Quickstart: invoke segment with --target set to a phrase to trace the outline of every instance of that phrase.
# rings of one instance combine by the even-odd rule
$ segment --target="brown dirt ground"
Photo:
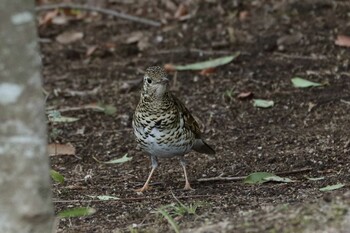
[[[103,15],[87,16],[80,20],[73,20],[64,25],[49,24],[38,28],[42,44],[44,89],[51,93],[46,104],[56,109],[79,106],[96,102],[111,104],[118,109],[114,116],[91,110],[69,111],[61,114],[81,119],[72,123],[49,125],[50,142],[70,143],[76,147],[76,156],[51,156],[52,168],[64,175],[66,183],[52,185],[56,211],[81,206],[91,206],[98,212],[86,217],[59,220],[58,232],[168,232],[172,229],[168,222],[155,213],[158,208],[176,202],[173,195],[180,199],[185,205],[202,202],[195,215],[186,215],[175,218],[182,230],[214,224],[226,220],[230,222],[229,232],[277,232],[286,231],[288,223],[280,210],[298,208],[307,203],[328,202],[344,195],[349,187],[350,148],[349,128],[350,92],[349,49],[333,44],[337,35],[349,32],[349,19],[350,5],[345,1],[290,0],[236,1],[190,1],[189,11],[194,15],[185,21],[173,20],[174,10],[163,1],[106,1],[108,8],[122,11],[164,22],[160,28],[140,24]],[[222,66],[208,76],[202,76],[195,72],[178,72],[176,80],[172,84],[172,89],[200,121],[206,141],[216,148],[217,156],[211,157],[191,152],[188,156],[190,177],[195,190],[188,192],[181,190],[184,185],[182,171],[178,161],[171,160],[163,161],[153,177],[153,189],[140,196],[133,191],[145,181],[150,169],[150,159],[136,150],[131,124],[132,115],[138,101],[140,86],[125,88],[131,82],[142,78],[142,71],[149,66],[168,63],[186,64],[214,58],[240,50],[241,55],[228,65]],[[239,181],[197,182],[199,178],[217,177],[221,174],[231,177],[244,176],[257,171],[264,171],[276,173],[296,171],[304,168],[308,170],[283,175],[297,181],[293,183],[267,183],[259,185],[247,185]],[[258,98],[275,100],[275,106],[268,109],[254,108],[250,100],[243,101],[236,98],[237,93],[251,91]],[[79,31],[84,33],[84,39],[64,46],[54,40],[56,36],[66,31]],[[299,89],[293,87],[290,80],[295,76],[330,84],[319,88]],[[134,159],[126,163],[109,165],[96,162],[92,157],[105,161],[120,157],[126,153]],[[136,43],[124,43],[135,32],[143,33],[145,47],[141,49]],[[345,187],[331,193],[320,192],[318,188],[337,183],[344,183]],[[95,201],[86,195],[109,195],[121,198],[114,201]],[[75,96],[69,90],[86,92],[99,86],[97,93]],[[99,46],[91,56],[85,56],[90,46]],[[304,176],[326,178],[319,181],[309,181]],[[265,214],[280,213],[272,217]]]

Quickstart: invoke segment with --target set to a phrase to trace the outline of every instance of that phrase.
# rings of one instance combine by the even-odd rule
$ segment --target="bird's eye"
[[[153,81],[149,78],[147,78],[147,81],[150,85],[152,82]]]

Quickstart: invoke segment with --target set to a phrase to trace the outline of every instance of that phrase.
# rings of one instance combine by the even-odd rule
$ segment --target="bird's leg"
[[[180,163],[182,166],[184,171],[185,181],[185,185],[184,190],[192,190],[192,189],[188,180],[188,178],[186,168],[187,163],[186,160],[182,157],[181,156]]]
[[[152,169],[145,183],[142,188],[135,190],[137,192],[142,192],[148,189],[149,187],[149,183],[153,174],[154,170],[157,168],[158,164],[157,160],[155,156],[151,156],[152,168]]]

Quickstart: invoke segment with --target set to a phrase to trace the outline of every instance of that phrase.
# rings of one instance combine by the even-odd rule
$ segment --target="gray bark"
[[[42,94],[40,68],[41,62],[38,52],[37,35],[35,23],[34,0],[0,0],[0,7],[0,233],[48,233],[52,231],[53,219],[53,209],[51,197],[48,158],[46,151],[46,127],[44,102]]]

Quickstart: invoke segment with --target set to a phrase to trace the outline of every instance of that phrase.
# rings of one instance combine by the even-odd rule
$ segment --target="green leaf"
[[[271,173],[265,172],[256,172],[249,175],[245,178],[243,182],[247,184],[259,184],[271,181],[289,183],[287,182],[292,182],[294,181],[288,178],[283,178],[278,176]]]
[[[104,195],[92,196],[94,195],[86,195],[89,197],[94,198],[92,199],[98,198],[96,199],[106,201],[111,200],[116,200],[120,199],[120,198],[112,196]]]
[[[291,79],[292,82],[294,87],[298,88],[302,88],[315,87],[322,86],[322,84],[306,80],[299,77],[295,77]]]
[[[339,183],[335,185],[331,185],[318,189],[321,191],[331,191],[339,189],[345,186],[344,184]]]
[[[102,163],[109,164],[119,164],[127,162],[133,159],[131,158],[133,157],[128,157],[128,156],[127,152],[123,157],[116,159],[105,162]]]
[[[58,217],[62,218],[79,217],[91,215],[95,213],[97,211],[93,208],[87,207],[76,207],[78,208],[67,209],[69,210],[64,210],[58,213]]]
[[[185,65],[176,65],[173,67],[177,70],[201,70],[209,68],[211,68],[219,66],[224,65],[230,62],[234,59],[239,56],[239,54],[241,53],[237,52],[232,55],[214,59],[212,60],[196,63]]]
[[[180,230],[178,225],[175,221],[170,215],[168,212],[163,209],[159,209],[158,212],[162,214],[163,216],[169,223],[172,227],[173,229],[176,233],[180,233]]]
[[[62,116],[59,111],[55,110],[51,110],[53,111],[48,111],[48,118],[50,122],[62,123],[63,122],[67,123],[72,122],[79,120],[79,118],[69,117]]]
[[[262,183],[267,182],[267,181],[263,179],[269,177],[274,176],[274,174],[266,172],[256,172],[249,175],[245,178],[243,182],[247,184],[258,184]]]
[[[58,172],[52,169],[51,168],[50,174],[52,179],[57,182],[63,184],[64,182],[64,177]]]
[[[323,180],[326,178],[324,177],[317,177],[313,178],[311,177],[305,176],[305,178],[311,181],[316,181]]]
[[[114,115],[117,111],[116,107],[115,107],[111,105],[105,105],[104,108],[104,113],[107,115]]]
[[[274,101],[270,100],[256,99],[254,99],[253,102],[253,106],[256,107],[265,108],[269,108],[274,106]]]
[[[117,111],[116,107],[112,105],[107,104],[99,103],[97,106],[96,110],[100,110],[101,112],[101,110],[107,115],[114,115]]]

